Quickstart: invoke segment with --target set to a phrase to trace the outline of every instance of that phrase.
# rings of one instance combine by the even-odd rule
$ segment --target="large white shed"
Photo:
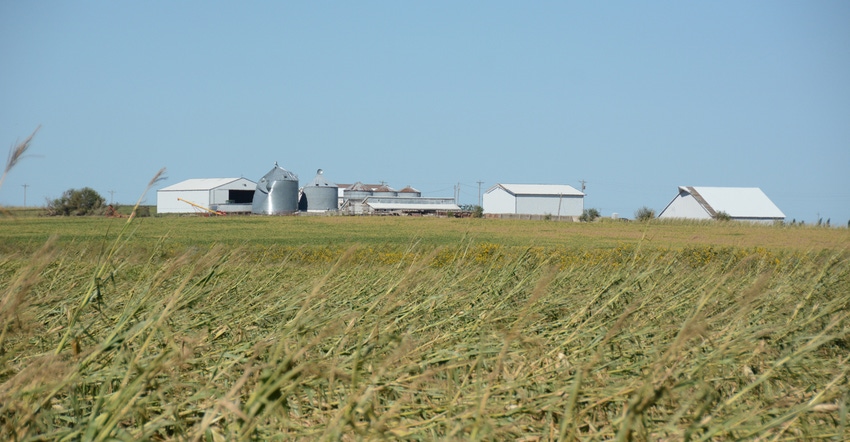
[[[659,215],[659,218],[701,219],[712,219],[720,212],[727,213],[732,220],[763,222],[784,221],[785,215],[764,193],[759,187],[704,187],[680,186],[678,194]]]
[[[201,179],[189,179],[161,189],[157,190],[157,213],[194,213],[199,211],[198,207],[192,205],[192,204],[213,210],[222,210],[228,207],[237,208],[247,204],[247,211],[249,212],[256,186],[255,182],[245,178],[205,178]]]
[[[533,215],[571,216],[580,216],[584,209],[584,193],[568,185],[551,184],[496,184],[483,194],[483,210],[485,214],[510,214]]]

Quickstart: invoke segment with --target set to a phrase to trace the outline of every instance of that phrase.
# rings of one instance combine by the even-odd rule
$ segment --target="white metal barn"
[[[726,187],[702,187],[680,186],[678,194],[659,215],[659,218],[704,219],[711,219],[721,212],[728,214],[734,220],[761,222],[783,221],[786,215],[758,188]]]
[[[157,213],[195,213],[201,210],[198,206],[212,210],[242,212],[243,206],[247,205],[247,212],[250,212],[256,183],[246,178],[207,178],[203,179],[189,179],[161,189],[157,190]]]
[[[496,184],[483,194],[483,210],[485,214],[511,214],[534,215],[570,216],[580,216],[584,209],[584,193],[568,185],[526,184]]]

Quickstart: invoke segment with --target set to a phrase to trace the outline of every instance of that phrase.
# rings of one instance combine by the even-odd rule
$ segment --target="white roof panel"
[[[189,179],[158,190],[169,191],[194,190],[209,190],[224,186],[233,182],[244,179],[256,185],[253,181],[242,178],[204,178],[200,179]]]
[[[512,194],[517,195],[549,195],[556,196],[560,195],[583,196],[585,194],[569,185],[553,184],[498,184],[494,187],[500,187]]]
[[[367,204],[374,209],[379,210],[434,210],[455,211],[459,211],[460,207],[455,204],[446,203],[440,204],[427,204],[405,203],[389,203],[371,202],[367,201]]]
[[[717,212],[724,212],[735,218],[785,218],[784,213],[764,194],[760,188],[726,187],[691,187]],[[688,187],[680,187],[680,190],[688,191]]]
[[[457,211],[461,208],[456,204],[452,198],[390,197],[369,197],[364,202],[373,209],[380,210],[420,210],[443,211]]]

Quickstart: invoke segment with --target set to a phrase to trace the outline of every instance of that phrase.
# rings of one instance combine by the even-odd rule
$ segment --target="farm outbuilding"
[[[568,185],[548,184],[496,184],[483,194],[483,210],[485,214],[500,215],[525,215],[580,216],[584,209],[584,193]]]
[[[460,212],[461,208],[456,204],[453,198],[428,197],[408,196],[369,196],[363,202],[364,212],[371,214],[383,214],[406,215],[413,214],[424,215],[428,214],[435,215],[447,214],[453,212]]]
[[[659,215],[659,218],[672,218],[701,220],[714,218],[721,212],[726,214],[733,220],[760,222],[772,222],[784,220],[785,216],[781,210],[768,198],[760,188],[754,187],[704,187],[680,186],[678,194],[665,208]]]
[[[189,179],[157,190],[157,213],[194,213],[203,212],[203,208],[215,211],[230,212],[250,212],[255,187],[257,183],[245,178],[203,178],[199,179]]]

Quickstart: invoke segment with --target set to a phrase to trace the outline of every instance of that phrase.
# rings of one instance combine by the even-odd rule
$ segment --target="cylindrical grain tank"
[[[361,183],[357,182],[346,189],[344,189],[344,199],[352,201],[361,201],[368,197],[372,195],[372,191]]]
[[[274,168],[261,178],[256,187],[254,194],[252,205],[252,213],[257,214],[275,215],[280,214],[290,214],[298,212],[298,179],[295,174],[282,168],[275,162]]]
[[[338,186],[325,178],[322,169],[318,169],[316,176],[311,182],[304,186],[299,203],[299,210],[304,211],[336,211],[338,208],[339,195],[338,194]]]
[[[378,197],[394,197],[398,195],[397,191],[386,185],[382,185],[372,190],[372,195]]]
[[[368,197],[372,195],[372,191],[368,187],[364,186],[360,181],[343,190],[343,193],[347,212],[353,214],[359,214],[363,213],[363,207],[364,209],[363,201]]]
[[[406,187],[398,191],[398,196],[401,197],[421,197],[421,192],[418,190],[410,186],[406,186]]]

